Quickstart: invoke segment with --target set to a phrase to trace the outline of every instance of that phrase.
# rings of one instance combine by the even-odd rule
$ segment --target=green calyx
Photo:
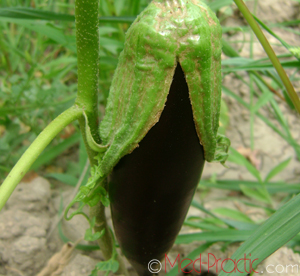
[[[97,179],[103,179],[107,176],[122,157],[132,152],[147,133],[158,121],[164,108],[177,64],[180,63],[188,85],[195,126],[200,142],[204,148],[205,158],[208,162],[217,161],[224,164],[228,156],[227,152],[230,145],[229,139],[218,134],[221,94],[221,27],[214,13],[205,4],[197,0],[165,1],[154,0],[137,18],[133,23],[126,34],[125,47],[119,58],[119,62],[113,78],[104,118],[100,126],[100,134],[102,145],[95,143],[90,135],[87,120],[87,139],[94,150],[99,151],[99,163],[91,185],[92,190]]]
[[[219,125],[221,90],[221,28],[215,14],[204,4],[200,1],[181,0],[183,1],[154,1],[139,15],[126,34],[125,47],[119,58],[119,62],[112,83],[105,116],[100,126],[100,135],[103,144],[109,146],[102,159],[100,167],[103,174],[108,174],[120,158],[134,150],[152,126],[157,123],[164,107],[177,63],[179,62],[184,72],[189,89],[190,97],[195,125],[200,142],[204,148],[206,160],[210,162],[216,160],[224,163],[227,157],[225,150],[221,159],[220,151],[216,157],[216,148],[228,149],[229,145],[228,139],[225,147],[218,146],[217,132]]]

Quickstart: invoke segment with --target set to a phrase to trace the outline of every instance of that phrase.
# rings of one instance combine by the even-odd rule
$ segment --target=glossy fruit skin
[[[162,260],[166,254],[171,248],[182,225],[201,175],[204,164],[204,153],[196,132],[187,86],[183,72],[178,63],[168,96],[166,104],[159,121],[147,134],[136,149],[130,154],[123,157],[114,169],[110,178],[109,191],[114,228],[117,239],[124,254],[136,269],[140,275],[148,275],[148,262],[153,259]]]

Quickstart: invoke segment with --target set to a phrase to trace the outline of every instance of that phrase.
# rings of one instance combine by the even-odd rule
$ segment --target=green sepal
[[[221,40],[222,30],[217,18],[207,5],[198,0],[185,0],[175,1],[153,0],[149,5],[137,18],[126,33],[124,49],[120,55],[118,64],[113,78],[107,103],[105,115],[100,125],[99,131],[102,144],[98,144],[92,137],[87,116],[83,110],[86,124],[86,137],[88,145],[95,151],[100,153],[95,157],[99,164],[91,169],[91,176],[86,186],[81,188],[74,202],[82,201],[92,206],[101,200],[106,207],[109,203],[108,196],[99,194],[97,189],[123,156],[129,154],[136,148],[147,133],[159,120],[165,106],[176,67],[179,62],[184,74],[188,86],[195,127],[200,143],[203,147],[205,160],[209,162],[217,161],[224,165],[227,159],[230,142],[228,138],[218,134],[221,97],[221,55],[222,49]]]
[[[108,147],[108,145],[102,145],[97,143],[94,139],[91,133],[91,131],[89,125],[88,118],[84,110],[83,109],[83,114],[85,118],[85,124],[86,140],[89,146],[93,151],[100,152],[102,153],[106,151]]]
[[[184,73],[189,90],[195,126],[200,142],[204,149],[205,160],[209,162],[219,160],[223,164],[226,157],[216,153],[219,149],[217,132],[219,125],[221,94],[221,55],[222,49],[221,40],[222,30],[217,18],[207,5],[197,0],[193,1],[183,0],[179,2],[154,0],[149,5],[136,19],[127,32],[124,49],[120,55],[118,64],[113,78],[107,103],[105,115],[100,125],[100,135],[102,143],[109,146],[101,158],[98,169],[103,176],[108,175],[121,158],[134,150],[152,127],[157,123],[164,108],[177,64],[180,63]]]

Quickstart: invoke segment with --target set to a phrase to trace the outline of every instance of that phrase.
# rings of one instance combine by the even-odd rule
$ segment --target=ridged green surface
[[[136,19],[126,34],[125,47],[119,58],[119,62],[112,82],[105,116],[100,126],[100,134],[103,145],[108,145],[108,149],[104,154],[100,163],[100,171],[103,176],[108,174],[121,158],[135,149],[152,126],[157,123],[164,107],[177,63],[178,61],[184,71],[189,90],[195,124],[199,139],[204,148],[206,161],[214,160],[216,145],[217,130],[219,125],[219,120],[221,84],[221,28],[215,15],[205,4],[195,0],[183,0],[181,1],[153,1]]]

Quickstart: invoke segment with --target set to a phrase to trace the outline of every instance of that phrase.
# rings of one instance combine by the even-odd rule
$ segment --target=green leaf
[[[262,261],[282,246],[299,233],[300,229],[300,211],[299,207],[300,203],[300,195],[298,195],[283,206],[255,231],[238,249],[230,258],[237,260],[244,258],[244,254],[248,259],[251,258],[251,260],[258,259],[255,263],[255,267]],[[243,267],[245,263],[240,261],[237,266],[242,273],[237,271],[229,274],[224,271],[231,271],[235,268],[233,262],[228,262],[225,266],[224,270],[218,276],[233,275],[246,275],[247,273]],[[246,262],[246,270],[249,271],[249,262]]]
[[[240,187],[243,193],[250,198],[252,198],[258,201],[263,202],[269,204],[269,198],[261,191],[260,187],[255,188],[251,188],[245,185],[240,185]]]
[[[286,90],[287,89],[282,89],[283,95],[286,101],[290,108],[290,109],[295,110],[295,108],[291,99]]]
[[[18,7],[14,8],[4,8],[0,9],[0,17],[5,18],[7,18],[7,21],[11,22],[10,18],[11,19],[19,19],[34,20],[38,19],[47,20],[53,20],[66,21],[75,22],[75,18],[74,15],[65,14],[52,12],[48,11],[42,11],[40,10],[23,7],[21,8]],[[106,23],[131,23],[135,20],[134,16],[104,16],[99,18],[99,22]]]
[[[291,160],[291,158],[289,158],[285,160],[280,163],[269,172],[265,179],[265,182],[267,182],[279,173],[286,168]]]
[[[233,2],[233,0],[215,0],[217,1],[209,2],[207,3],[212,10],[216,12],[217,11],[223,7],[226,6],[231,5]]]
[[[227,208],[217,208],[212,211],[223,216],[229,217],[230,218],[234,220],[245,222],[248,222],[253,223],[253,221],[245,214],[237,210],[235,210]]]
[[[94,234],[92,228],[88,228],[85,233],[84,239],[87,241],[95,241],[102,237],[104,235],[105,231],[105,229],[102,229],[101,232],[95,232]]]
[[[100,26],[99,29],[99,34],[100,36],[109,35],[113,33],[117,33],[119,30],[117,28],[110,26]]]
[[[55,146],[49,147],[39,156],[33,164],[31,168],[33,170],[35,170],[39,168],[39,167],[48,163],[65,151],[65,150],[78,143],[79,141],[80,135],[79,133],[75,133],[70,137],[66,139],[59,144]]]
[[[262,180],[259,172],[245,157],[236,150],[234,148],[230,147],[230,153],[228,159],[228,161],[235,163],[239,165],[245,166],[248,171],[260,182],[262,183]]]
[[[33,20],[37,19],[48,20],[71,21],[75,21],[75,19],[74,15],[72,15],[57,13],[29,8],[23,7],[22,8],[18,7],[13,7],[15,8],[1,8],[0,11],[0,17],[14,18],[19,19],[28,19]]]
[[[96,264],[96,268],[101,271],[110,271],[115,272],[117,271],[119,267],[119,263],[117,261],[113,259],[108,259],[110,260],[100,262]]]
[[[84,238],[87,242],[88,241],[92,240],[93,233],[91,228],[87,228],[89,229],[86,229]]]
[[[101,196],[95,192],[95,193],[92,194],[91,197],[89,197],[86,201],[89,206],[92,207],[97,205],[101,199]]]
[[[292,47],[289,49],[292,54],[299,60],[300,60],[300,47]]]
[[[93,270],[92,270],[90,275],[88,276],[98,276],[98,271],[99,270],[95,269]]]
[[[100,40],[100,46],[107,50],[109,52],[115,55],[116,55],[120,52],[119,51],[123,49],[124,45],[124,43],[117,40],[104,37],[101,37]]]
[[[222,50],[225,55],[229,57],[239,57],[238,51],[237,53],[236,51],[223,37],[222,39]]]
[[[76,186],[78,180],[77,177],[74,176],[69,174],[57,173],[49,173],[45,175],[47,177],[51,177],[59,181],[74,187]]]
[[[9,21],[27,28],[33,31],[42,35],[44,35],[49,38],[53,41],[60,45],[61,45],[69,49],[74,52],[76,52],[75,40],[75,36],[68,36],[64,34],[64,30],[57,27],[50,23],[48,23],[37,21],[32,20],[14,19],[10,19]],[[4,18],[0,17],[0,21],[8,21]]]
[[[268,126],[275,132],[279,135],[285,140],[292,146],[295,148],[294,142],[292,138],[289,136],[284,135],[281,130],[280,130],[267,118],[258,112],[256,113],[257,117],[259,118]],[[241,97],[237,96],[234,92],[227,88],[223,86],[222,85],[222,90],[223,92],[236,100],[242,105],[249,110],[250,110],[250,105],[244,101]],[[274,101],[273,99],[272,101]],[[300,157],[300,154],[299,155]]]
[[[188,259],[194,260],[202,253],[209,248],[212,244],[213,243],[205,243],[194,250],[188,254],[185,258]],[[164,276],[174,276],[178,275],[178,264],[177,264]],[[174,262],[174,260],[171,260],[172,265]]]
[[[255,113],[263,106],[269,102],[273,97],[273,94],[270,92],[267,91],[263,93],[259,98],[252,110]]]
[[[214,183],[207,181],[201,180],[200,185],[209,188],[214,188],[227,190],[238,191],[242,191],[240,184],[241,185],[245,185],[250,188],[257,188],[261,187],[261,183],[255,181],[235,180],[219,180],[215,183]],[[268,182],[270,183],[265,183],[264,185],[270,194],[274,194],[280,192],[290,193],[292,194],[299,193],[300,191],[300,183],[290,184],[289,184],[285,182]]]
[[[266,25],[260,20],[255,16],[253,14],[254,19],[268,32],[274,37],[281,42],[282,45],[287,49],[299,60],[300,60],[300,56],[299,47],[294,47],[290,45],[287,43],[276,34]],[[296,51],[295,52],[292,50],[296,49]],[[298,52],[297,50],[298,48]]]
[[[106,196],[101,196],[101,201],[104,206],[107,207],[110,205],[110,201],[108,197]]]
[[[196,222],[188,220],[184,222],[184,225],[195,228],[199,228],[205,230],[216,231],[224,229],[225,228],[220,227],[210,223],[202,222]]]
[[[116,13],[116,15],[121,15],[121,14],[126,2],[123,0],[114,0],[114,5]]]
[[[195,233],[189,234],[179,234],[175,242],[177,244],[185,244],[190,243],[196,241],[217,242],[222,241],[227,241],[234,242],[243,241],[247,239],[253,232],[252,230],[241,230],[223,229],[225,230],[206,232]]]
[[[210,211],[206,209],[203,205],[198,202],[194,200],[193,200],[191,204],[191,206],[192,206],[211,216],[212,217],[216,218],[216,219],[220,220],[217,216]]]
[[[227,219],[223,219],[224,223],[225,222],[232,227],[238,230],[252,230],[257,228],[257,225],[252,222],[251,223],[249,222],[244,222],[238,221]]]
[[[222,72],[226,73],[230,72],[239,71],[245,71],[243,70],[249,71],[253,70],[264,71],[271,71],[275,70],[271,62],[262,62],[259,60],[253,62],[251,61],[247,63],[245,62],[241,65],[240,66],[228,67],[223,67]],[[281,64],[283,68],[296,68],[300,67],[300,62],[297,60],[294,60],[290,61],[281,61]],[[224,65],[229,64],[227,63],[231,61],[229,60],[224,60],[224,63],[222,60],[222,64]]]

